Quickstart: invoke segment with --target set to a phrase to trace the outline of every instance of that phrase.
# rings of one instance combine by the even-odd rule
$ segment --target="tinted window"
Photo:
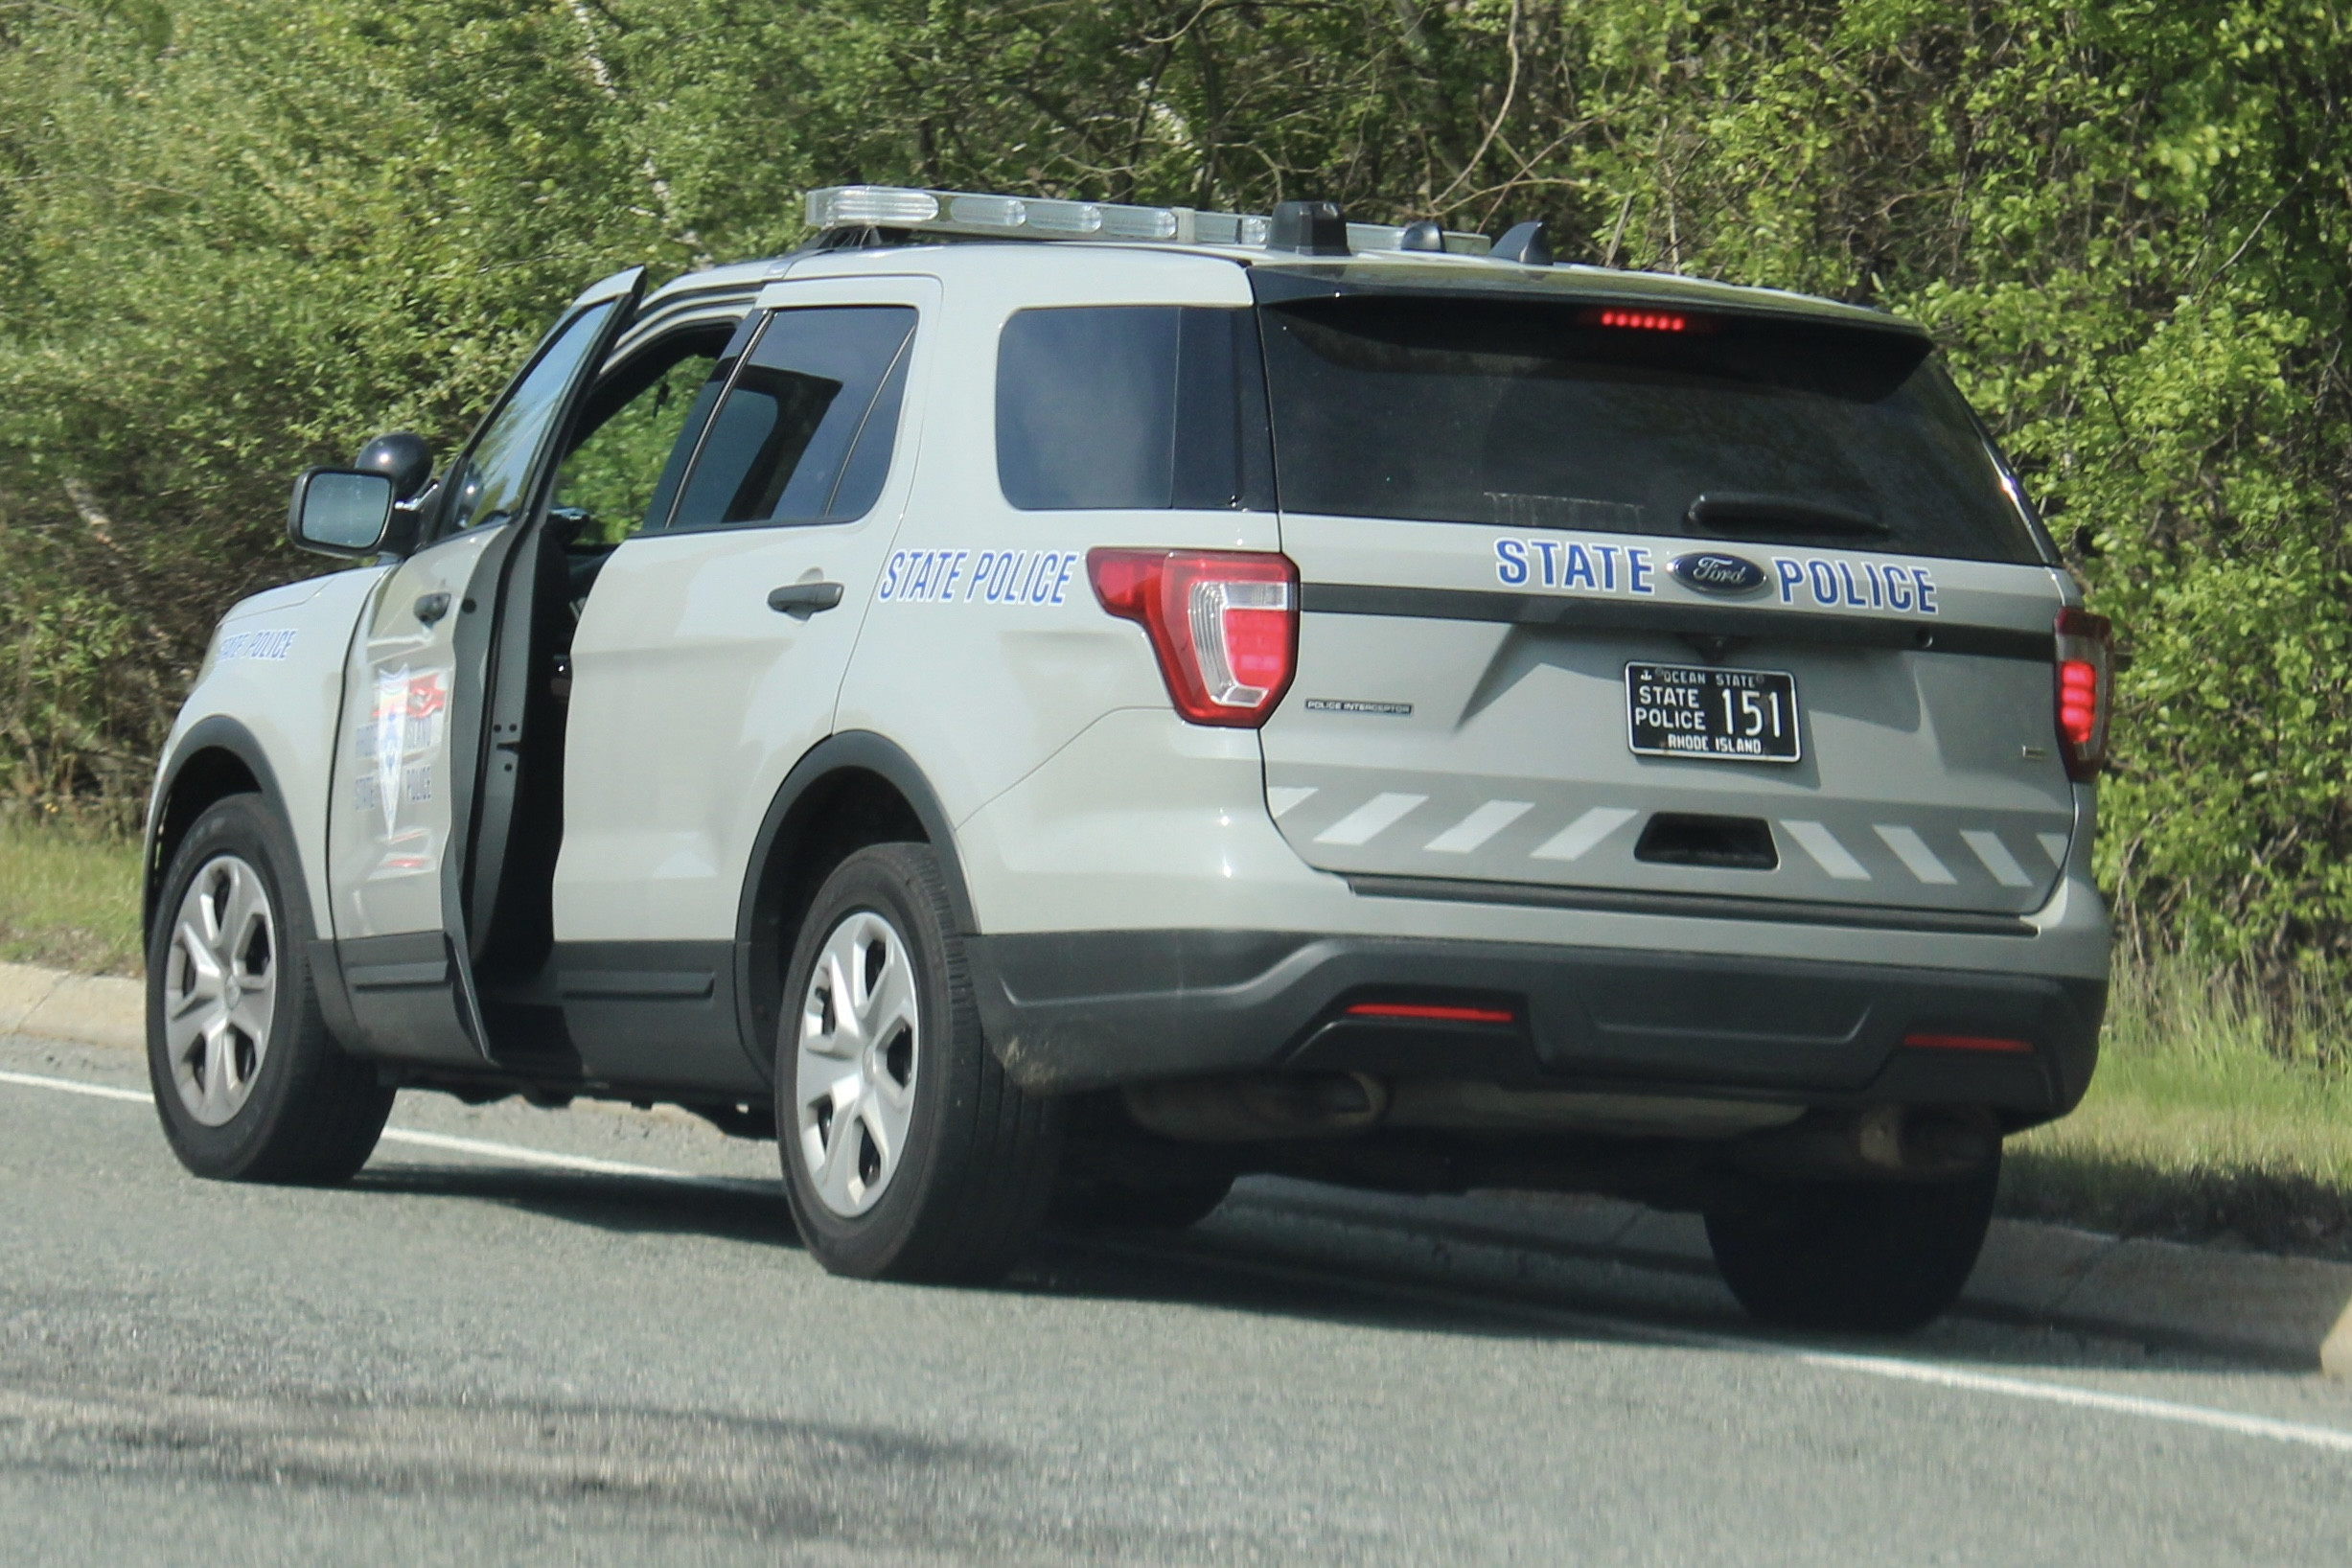
[[[585,357],[594,349],[599,333],[620,302],[615,299],[585,310],[560,328],[475,441],[450,480],[452,499],[446,527],[454,530],[504,522],[524,505],[535,460]]]
[[[774,312],[760,333],[710,426],[670,527],[842,520],[863,515],[879,496],[895,434],[904,374],[895,374],[909,348],[918,312],[905,306],[789,309]]]
[[[1223,508],[1268,505],[1264,475],[1270,474],[1254,319],[1248,311],[1168,307],[1089,307],[1027,311],[1010,316],[1001,338],[997,380],[997,444],[1000,485],[1011,505],[1031,510],[1088,508]]]
[[[1931,556],[2038,563],[2041,556],[1967,408],[1919,338],[1867,328],[1684,314],[1684,331],[1603,326],[1598,308],[1532,303],[1354,297],[1287,304],[1265,311],[1265,355],[1284,509],[1346,515],[1886,548]]]

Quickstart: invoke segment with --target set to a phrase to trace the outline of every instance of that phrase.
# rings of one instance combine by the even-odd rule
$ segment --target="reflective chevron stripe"
[[[1418,794],[1383,793],[1316,835],[1315,842],[1349,846],[1362,845],[1385,831],[1429,797]]]
[[[1319,792],[1317,787],[1280,786],[1269,786],[1266,793],[1271,815],[1279,819],[1288,812]]]
[[[1533,859],[1573,861],[1579,859],[1636,815],[1634,811],[1619,808],[1596,807],[1585,812],[1567,827],[1533,851]]]
[[[1478,848],[1533,808],[1533,802],[1497,800],[1484,803],[1458,823],[1438,835],[1424,846],[1427,851],[1449,854],[1466,854]]]
[[[1916,831],[1906,826],[1890,824],[1874,824],[1874,830],[1921,883],[1949,887],[1957,882],[1955,876],[1933,852]]]
[[[1784,819],[1782,824],[1825,872],[1834,880],[1871,881],[1870,873],[1821,822],[1809,820]]]
[[[2000,886],[2011,888],[2023,888],[2031,886],[2032,881],[1998,836],[1993,832],[1980,830],[1964,830],[1960,836]]]

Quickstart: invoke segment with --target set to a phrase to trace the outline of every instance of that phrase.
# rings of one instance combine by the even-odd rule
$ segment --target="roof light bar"
[[[815,230],[882,227],[977,237],[1147,242],[1268,249],[1277,242],[1275,219],[1266,215],[1216,213],[1188,208],[1086,202],[992,194],[864,185],[821,188],[806,195],[806,219]],[[1320,236],[1328,243],[1330,229],[1343,223],[1349,251],[1436,251],[1441,247],[1428,242],[1435,225],[1389,226],[1344,221],[1333,208]],[[1491,248],[1487,236],[1458,231],[1439,231],[1443,253],[1480,257]]]

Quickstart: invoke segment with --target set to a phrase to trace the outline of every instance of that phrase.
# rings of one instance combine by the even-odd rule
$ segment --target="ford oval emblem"
[[[1751,592],[1765,586],[1769,578],[1764,568],[1742,557],[1719,552],[1696,552],[1679,556],[1669,562],[1669,570],[1674,578],[1693,589],[1717,595],[1736,595]]]

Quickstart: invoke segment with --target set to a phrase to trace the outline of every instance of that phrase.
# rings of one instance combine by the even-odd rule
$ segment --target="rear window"
[[[1017,311],[1006,322],[999,346],[996,424],[999,480],[1007,501],[1021,510],[1270,507],[1271,460],[1267,453],[1255,318],[1248,310],[1164,306],[1056,308]]]
[[[1350,296],[1267,307],[1262,315],[1281,506],[1298,512],[1902,550],[1928,556],[2038,564],[2042,554],[1965,404],[1918,338],[1872,329],[1584,305]]]

